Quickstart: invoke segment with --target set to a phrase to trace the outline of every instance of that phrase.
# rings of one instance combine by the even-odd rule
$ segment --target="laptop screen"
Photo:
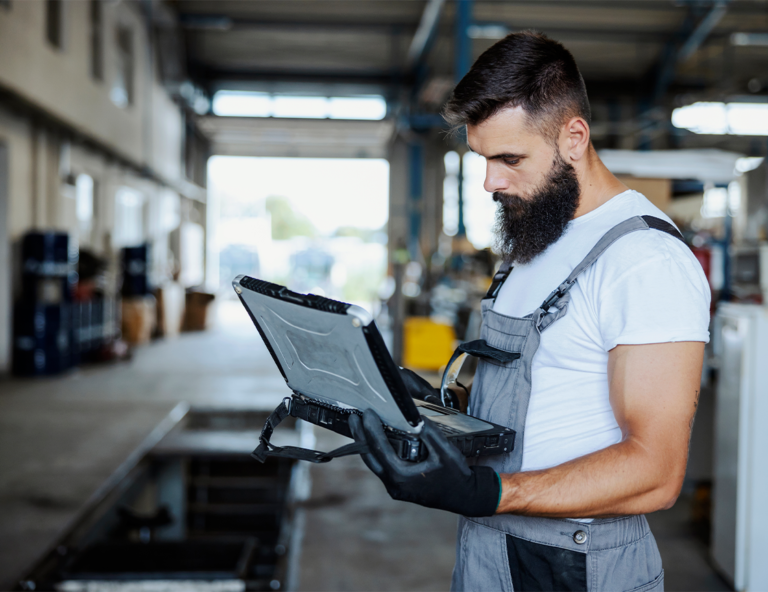
[[[383,342],[377,347],[371,343],[372,337],[382,342],[373,322],[364,323],[365,314],[355,315],[355,307],[348,307],[341,312],[302,305],[294,293],[290,299],[262,293],[248,288],[250,278],[238,276],[233,284],[241,288],[239,296],[278,364],[290,388],[298,393],[336,406],[363,410],[373,408],[387,426],[406,432],[415,433],[421,429],[413,426],[404,415],[404,411],[417,423],[419,415],[411,398],[399,396],[399,406],[387,383],[393,384],[392,376],[387,381],[372,353],[372,346],[379,357],[386,356],[388,363],[395,367],[386,351],[382,352]]]

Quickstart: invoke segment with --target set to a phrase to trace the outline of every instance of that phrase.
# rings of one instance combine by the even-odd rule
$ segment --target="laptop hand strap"
[[[279,447],[269,443],[275,428],[286,418],[291,415],[290,409],[291,399],[286,399],[278,406],[268,418],[259,438],[259,445],[253,452],[251,456],[260,462],[264,463],[268,457],[273,457],[303,460],[315,463],[323,463],[328,462],[334,458],[357,454],[369,453],[367,445],[355,442],[338,448],[329,452],[323,452],[292,446]]]
[[[462,366],[468,355],[483,359],[494,361],[503,364],[511,362],[520,358],[521,352],[511,352],[499,349],[490,345],[483,339],[476,340],[462,343],[457,347],[445,368],[441,381],[440,394],[443,405],[448,406],[447,402],[449,398],[449,386],[454,383],[458,384],[458,377]]]

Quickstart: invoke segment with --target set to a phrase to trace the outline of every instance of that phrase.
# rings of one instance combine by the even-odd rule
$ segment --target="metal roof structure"
[[[672,128],[668,117],[672,107],[700,100],[768,101],[768,2],[745,0],[306,0],[169,0],[182,31],[186,72],[196,84],[210,93],[223,89],[246,89],[278,93],[334,95],[383,94],[394,113],[423,117],[409,120],[413,127],[436,125],[439,109],[460,73],[483,51],[507,32],[534,29],[557,39],[573,52],[585,79],[593,109],[593,139],[599,147],[620,148],[701,146],[701,138]],[[755,138],[726,136],[706,140],[705,145],[755,153]]]

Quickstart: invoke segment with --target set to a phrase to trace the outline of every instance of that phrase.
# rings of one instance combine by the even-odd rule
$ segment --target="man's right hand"
[[[411,462],[399,459],[388,439],[380,419],[373,410],[368,409],[360,416],[352,413],[349,418],[349,427],[356,442],[367,446],[369,452],[361,454],[362,459],[372,472],[378,476],[393,499],[473,517],[493,516],[499,504],[501,487],[500,476],[488,466],[469,466],[466,459],[432,422],[425,420],[419,437],[428,451],[427,458],[419,462]]]

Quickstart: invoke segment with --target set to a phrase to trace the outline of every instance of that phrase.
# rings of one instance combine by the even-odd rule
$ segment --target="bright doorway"
[[[209,160],[208,253],[207,274],[211,288],[225,298],[232,296],[231,281],[237,274],[246,274],[289,286],[293,290],[318,294],[358,304],[376,313],[378,308],[378,294],[386,275],[389,163],[383,159],[335,159],[214,156]]]

